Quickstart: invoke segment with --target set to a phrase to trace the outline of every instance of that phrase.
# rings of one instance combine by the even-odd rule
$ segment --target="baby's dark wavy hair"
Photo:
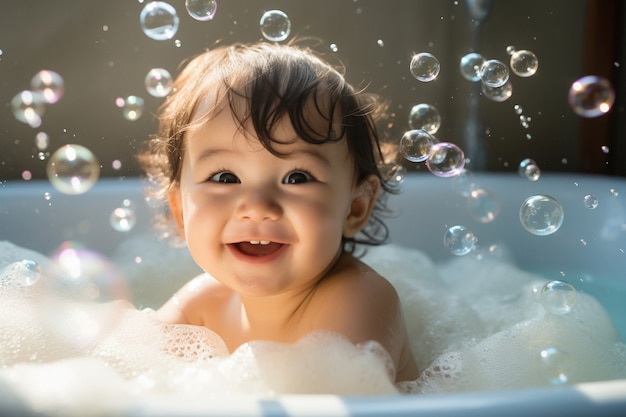
[[[343,250],[352,253],[358,244],[377,245],[386,242],[389,232],[382,218],[387,212],[387,195],[396,191],[383,173],[383,157],[376,125],[385,113],[387,105],[377,95],[358,91],[345,80],[343,67],[330,64],[309,47],[302,44],[275,44],[260,42],[253,44],[236,44],[229,46],[220,46],[196,56],[186,65],[174,83],[172,91],[159,110],[159,131],[149,141],[139,156],[139,160],[153,186],[148,188],[148,197],[165,203],[169,189],[178,185],[181,171],[185,132],[198,123],[205,123],[215,114],[224,109],[229,109],[243,132],[253,134],[269,152],[279,157],[285,157],[273,145],[280,142],[272,136],[275,128],[287,116],[299,139],[315,144],[347,140],[348,148],[354,162],[355,177],[358,183],[370,175],[376,175],[381,181],[381,190],[367,225],[353,238],[343,238]],[[206,114],[200,115],[195,114],[201,102],[212,104]],[[161,225],[172,222],[167,213],[161,220]],[[250,125],[255,132],[249,132]]]

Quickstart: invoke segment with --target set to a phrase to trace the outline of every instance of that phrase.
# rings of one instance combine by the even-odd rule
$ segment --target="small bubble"
[[[521,77],[529,77],[533,75],[537,72],[538,66],[538,60],[536,56],[533,52],[526,50],[520,50],[515,52],[511,55],[510,62],[510,66],[514,74],[515,74]]]
[[[498,215],[500,211],[500,203],[492,193],[483,189],[476,189],[471,192],[467,200],[467,205],[470,215],[476,220],[481,223],[488,223],[494,220]]]
[[[154,97],[163,97],[167,96],[170,92],[173,84],[173,80],[171,75],[166,69],[160,68],[152,68],[147,74],[144,80],[144,82],[147,92]]]
[[[113,228],[117,231],[122,232],[128,232],[135,226],[136,222],[136,217],[135,212],[133,208],[128,206],[123,206],[114,209],[111,213],[110,218],[110,223]]]
[[[201,21],[205,21],[212,20],[216,14],[217,6],[217,0],[185,0],[185,6],[187,11],[190,16],[195,19]]]
[[[520,105],[516,104],[514,107],[514,110],[517,115],[521,115],[523,113],[523,109]]]
[[[145,5],[140,14],[140,21],[141,27],[145,35],[152,39],[160,41],[172,39],[177,32],[179,27],[179,18],[175,8],[166,2],[160,1],[151,1]]]
[[[462,76],[469,81],[476,82],[480,81],[480,70],[484,62],[484,57],[477,53],[469,53],[462,57],[460,63],[460,71]]]
[[[520,162],[518,170],[518,173],[522,176],[532,181],[538,181],[541,175],[541,170],[533,159],[527,158]]]
[[[568,282],[559,280],[554,280],[545,284],[541,292],[541,303],[548,312],[555,314],[564,314],[569,313],[576,304],[577,292],[575,288]]]
[[[38,150],[42,151],[46,150],[49,145],[49,136],[47,133],[43,132],[38,132],[35,137],[35,144]]]
[[[536,195],[528,198],[524,201],[520,208],[519,216],[522,226],[531,233],[538,236],[546,236],[554,233],[560,229],[564,219],[564,215],[562,207],[558,201],[551,196],[543,195]]]
[[[280,42],[286,40],[289,36],[291,32],[291,22],[287,14],[280,10],[271,10],[265,12],[260,19],[260,26],[262,35],[268,40],[274,42]]]
[[[619,196],[619,192],[615,189],[613,188],[612,187],[609,191],[612,197],[617,197]]]
[[[384,47],[385,45],[383,40],[382,39],[378,39],[377,41],[377,45],[380,47]]]
[[[123,104],[122,111],[124,118],[130,121],[134,121],[140,118],[143,113],[144,105],[144,99],[138,96],[130,95],[124,100]]]
[[[452,177],[457,175],[463,170],[465,163],[465,158],[464,153],[456,144],[445,142],[442,142],[432,145],[430,154],[426,160],[426,165],[430,172],[439,177]]]
[[[583,201],[584,206],[589,209],[594,209],[598,207],[599,202],[597,198],[593,194],[589,194],[584,196]]]
[[[100,169],[97,159],[90,150],[80,145],[70,144],[62,147],[53,153],[48,162],[47,167],[47,175],[50,182],[56,189],[65,194],[82,194],[89,190],[97,181],[99,177]]]
[[[610,151],[608,146],[603,145],[602,147],[601,145],[601,149],[604,154],[608,154],[609,152]]]
[[[22,173],[22,179],[26,181],[28,181],[32,179],[32,173],[28,170],[24,170]]]
[[[437,142],[436,139],[423,129],[416,129],[405,132],[400,141],[399,145],[399,149],[404,158],[412,162],[423,162],[429,157],[432,146]]]
[[[472,232],[468,230],[465,226],[459,225],[455,225],[446,230],[443,239],[444,246],[454,255],[461,256],[468,254],[474,249],[477,242],[477,239]]]
[[[587,244],[587,243],[584,239],[580,239],[580,243],[584,246],[588,245]]]
[[[50,70],[40,70],[31,80],[31,87],[32,91],[40,93],[43,98],[45,103],[52,104],[58,102],[64,94],[64,79],[57,73]]]
[[[543,373],[551,384],[555,385],[559,385],[567,383],[570,380],[569,373],[571,365],[569,355],[562,351],[554,347],[551,347],[540,351],[540,359]]]
[[[339,48],[338,49],[338,45],[333,43],[333,44],[330,45],[330,50],[333,52],[338,52]]]
[[[513,55],[516,51],[516,50],[515,46],[511,45],[510,45],[506,47],[506,51],[507,55]]]
[[[479,74],[482,83],[490,87],[496,88],[504,86],[507,82],[509,78],[509,74],[507,66],[500,61],[494,59],[485,61],[481,67]]]
[[[409,116],[409,124],[412,129],[422,129],[432,135],[438,131],[441,125],[441,117],[437,108],[429,104],[421,103],[412,107]]]
[[[42,122],[41,118],[45,110],[45,101],[43,95],[38,92],[25,90],[15,95],[11,101],[12,110],[15,118],[19,121],[28,125],[34,128],[36,128],[40,126]]]
[[[118,170],[121,169],[122,165],[121,161],[119,160],[115,160],[113,161],[112,162],[112,167],[114,170]]]
[[[512,96],[513,88],[511,82],[506,82],[505,84],[499,87],[492,87],[483,83],[482,82],[481,89],[484,96],[489,99],[496,102],[503,102],[507,100]]]
[[[574,82],[569,90],[568,99],[570,105],[576,114],[588,118],[597,117],[607,113],[611,108],[615,99],[615,94],[613,88],[608,80],[604,78],[591,75],[580,78]]]
[[[440,71],[440,64],[437,58],[433,55],[429,53],[418,53],[412,57],[410,64],[410,71],[414,78],[423,82],[430,82],[436,79]]]

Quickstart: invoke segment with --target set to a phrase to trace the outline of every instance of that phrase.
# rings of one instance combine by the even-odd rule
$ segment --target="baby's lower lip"
[[[238,242],[227,245],[231,251],[237,258],[247,262],[258,263],[269,262],[279,257],[288,246],[285,244],[274,242],[264,245],[258,244],[252,244],[248,242]]]

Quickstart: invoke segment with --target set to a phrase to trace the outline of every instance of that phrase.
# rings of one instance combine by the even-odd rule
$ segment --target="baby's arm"
[[[203,312],[202,304],[207,304],[203,302],[216,282],[213,278],[206,274],[202,274],[197,276],[188,282],[157,310],[157,316],[161,321],[169,323],[184,324],[204,325]]]

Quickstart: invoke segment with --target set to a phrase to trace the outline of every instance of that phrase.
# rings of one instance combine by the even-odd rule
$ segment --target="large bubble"
[[[436,139],[423,129],[415,129],[405,132],[400,141],[399,149],[404,158],[412,162],[423,162],[428,158],[433,144],[437,143]]]
[[[461,173],[465,164],[464,152],[455,144],[447,142],[441,142],[433,145],[430,153],[428,159],[426,159],[426,165],[430,172],[439,177],[452,177]]]
[[[429,82],[435,80],[439,74],[440,70],[440,64],[437,58],[433,55],[429,53],[418,53],[412,57],[410,64],[410,73],[418,80],[424,82]]]
[[[462,76],[466,79],[473,82],[477,82],[481,80],[480,75],[480,71],[483,64],[485,60],[483,56],[477,53],[469,53],[462,57],[460,61],[460,71]]]
[[[535,235],[540,236],[544,236],[552,234],[559,230],[564,220],[564,214],[562,206],[557,200],[550,196],[546,195],[535,195],[526,199],[520,207],[519,217],[522,225],[526,230]]]
[[[511,97],[513,92],[513,88],[511,82],[507,81],[505,84],[499,87],[492,87],[487,85],[483,83],[481,86],[481,90],[484,96],[489,99],[496,102],[503,102],[507,100]]]
[[[607,113],[611,108],[615,99],[615,94],[611,83],[605,78],[590,75],[581,78],[574,82],[570,88],[568,96],[569,104],[576,114],[588,118],[597,117]]]
[[[577,291],[572,285],[565,281],[557,280],[548,282],[544,285],[541,291],[541,302],[546,311],[555,314],[562,314],[569,313],[575,305],[577,297]]]
[[[443,241],[445,247],[454,255],[461,256],[468,254],[474,249],[477,242],[477,239],[473,233],[463,225],[456,225],[447,229],[444,234]]]
[[[58,102],[64,94],[64,79],[57,73],[50,70],[40,70],[31,80],[31,90],[40,93],[46,103],[51,104]]]
[[[529,77],[535,74],[538,68],[538,60],[536,56],[533,52],[526,50],[519,50],[512,53],[510,60],[510,66],[513,72],[517,75],[521,77]]]
[[[185,0],[185,6],[187,11],[190,16],[195,19],[201,21],[207,21],[212,19],[215,15],[217,8],[217,0]]]
[[[436,107],[426,103],[421,103],[412,107],[409,116],[409,126],[413,129],[422,129],[432,135],[438,131],[441,125],[441,117]]]
[[[170,92],[172,88],[173,83],[173,79],[170,73],[166,69],[160,68],[152,68],[147,74],[144,81],[145,86],[148,93],[154,97],[163,97],[167,96]]]
[[[490,87],[500,87],[506,84],[509,78],[508,68],[505,64],[498,60],[492,59],[484,62],[480,69],[479,73],[480,79],[482,83]]]
[[[50,182],[56,189],[65,194],[82,194],[92,188],[99,178],[100,171],[100,167],[96,158],[90,150],[83,146],[75,144],[69,144],[60,148],[51,155],[47,165],[47,175]]]
[[[274,42],[280,42],[286,40],[289,36],[291,32],[291,22],[287,14],[280,10],[269,10],[263,14],[260,20],[260,27],[262,35],[268,40]]]
[[[142,30],[149,38],[160,41],[172,39],[178,31],[179,25],[179,18],[175,8],[167,2],[159,1],[151,1],[145,5],[140,14],[140,22]]]
[[[42,122],[41,118],[45,110],[45,102],[42,93],[26,90],[15,95],[11,101],[11,105],[14,116],[18,121],[29,125],[34,128],[39,127]]]

